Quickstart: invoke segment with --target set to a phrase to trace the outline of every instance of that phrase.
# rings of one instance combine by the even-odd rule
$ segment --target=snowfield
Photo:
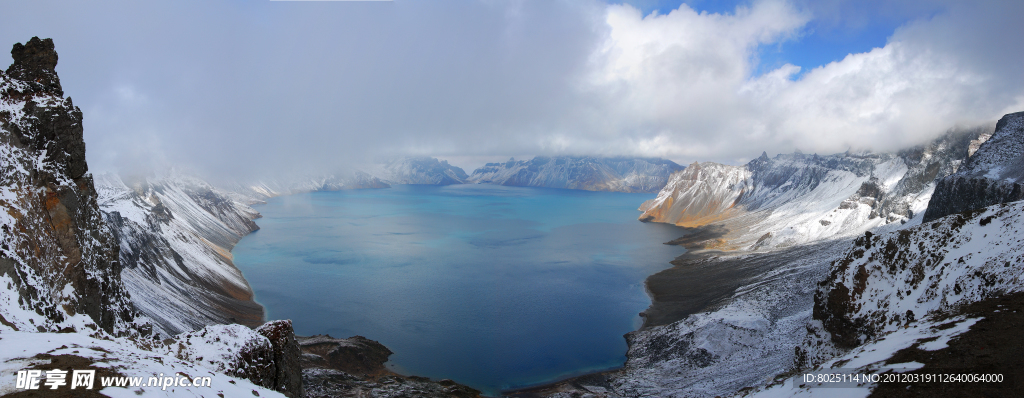
[[[75,365],[75,369],[84,370],[83,363],[91,368],[108,370],[117,377],[139,377],[145,386],[150,377],[174,377],[180,379],[181,375],[191,380],[204,377],[210,377],[209,387],[188,387],[163,385],[142,387],[101,387],[101,374],[96,375],[94,390],[111,397],[241,397],[248,396],[271,397],[285,397],[280,393],[254,384],[243,378],[229,376],[216,366],[205,366],[202,361],[192,362],[176,358],[173,353],[174,345],[168,346],[156,343],[148,350],[139,347],[137,342],[121,338],[114,338],[102,333],[51,333],[19,332],[0,326],[0,386],[0,396],[20,391],[17,387],[15,374],[19,371],[35,367],[45,368],[55,356],[70,355],[87,359]],[[226,349],[251,344],[251,336],[243,333],[233,334],[217,332],[224,343],[214,347],[198,345],[190,349],[206,357],[231,360],[232,354]],[[47,387],[40,383],[40,392],[45,393]],[[251,333],[249,329],[238,325],[234,325]],[[67,391],[65,386],[59,390]]]

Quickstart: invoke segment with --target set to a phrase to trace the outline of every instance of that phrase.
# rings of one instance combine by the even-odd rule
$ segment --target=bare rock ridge
[[[57,59],[52,40],[34,38],[23,45],[18,43],[11,52],[15,61],[0,78],[0,155],[3,159],[0,168],[0,221],[0,276],[16,287],[18,304],[23,308],[31,308],[40,318],[13,311],[2,311],[5,322],[23,330],[48,331],[74,327],[68,318],[85,313],[96,326],[110,333],[121,334],[136,332],[129,326],[137,316],[122,283],[117,241],[105,223],[97,204],[97,195],[91,175],[87,174],[81,110],[73,105],[70,98],[64,98],[55,70]]]
[[[995,131],[989,139],[979,147],[957,172],[939,180],[923,221],[931,221],[947,215],[979,209],[994,204],[1024,199],[1024,111],[1005,115],[998,121]]]

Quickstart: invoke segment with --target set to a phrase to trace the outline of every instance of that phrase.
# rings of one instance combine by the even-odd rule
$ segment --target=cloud
[[[884,46],[800,73],[790,64],[759,74],[758,50],[770,46],[784,49],[828,23],[841,29],[850,4],[841,0],[825,4],[759,0],[724,14],[699,13],[684,4],[670,13],[644,16],[633,7],[593,1],[297,2],[124,1],[62,2],[10,0],[0,3],[0,42],[23,42],[33,36],[53,37],[61,58],[58,68],[66,91],[85,112],[87,151],[93,171],[181,164],[230,175],[258,174],[276,170],[330,171],[389,154],[433,155],[465,167],[527,155],[583,154],[662,156],[681,162],[712,160],[735,163],[769,152],[838,152],[852,146],[885,149],[915,144],[956,124],[990,122],[1005,112],[1024,109],[1024,82],[1019,69],[1024,57],[1015,41],[1023,32],[1014,17],[1024,11],[1018,3],[923,2],[900,7],[897,14],[909,17]],[[859,13],[846,24],[863,24]]]
[[[715,143],[720,137],[742,133],[748,126],[755,110],[740,92],[750,77],[756,60],[754,56],[759,45],[775,43],[794,37],[810,17],[782,1],[761,1],[749,8],[739,7],[730,15],[698,13],[684,4],[669,14],[643,16],[631,6],[610,6],[605,20],[611,31],[591,60],[593,68],[583,89],[601,100],[591,114],[602,116],[593,128],[610,137],[621,137],[625,142],[614,145],[620,149],[623,144],[639,153],[660,152],[654,141],[677,147],[682,152],[660,154],[672,157],[706,158],[715,156]]]
[[[884,47],[849,56],[796,77],[801,68],[788,64],[759,76],[753,76],[758,46],[777,44],[800,37],[810,15],[783,1],[762,1],[729,15],[696,13],[685,5],[667,15],[642,16],[630,6],[609,6],[606,20],[612,31],[598,53],[589,90],[603,99],[591,113],[600,116],[594,123],[627,138],[615,141],[619,151],[651,154],[684,160],[744,161],[766,150],[771,153],[794,151],[833,153],[851,148],[892,150],[918,144],[952,127],[990,122],[1009,111],[1020,110],[1024,86],[1021,73],[1010,65],[1024,65],[1024,53],[1015,50],[1014,39],[1024,32],[1012,19],[1020,10],[955,4],[933,17],[915,20],[899,28]]]

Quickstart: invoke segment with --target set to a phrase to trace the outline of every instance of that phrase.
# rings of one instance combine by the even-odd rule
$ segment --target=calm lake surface
[[[668,262],[685,251],[662,243],[683,236],[683,230],[670,225],[640,223],[637,206],[656,195],[477,185],[434,186],[400,185],[391,188],[309,193],[274,198],[256,207],[264,217],[256,221],[262,229],[243,239],[233,250],[236,265],[244,274],[270,319],[292,319],[298,335],[327,334],[340,338],[359,335],[381,342],[395,352],[388,365],[400,373],[452,379],[492,394],[504,389],[551,381],[563,377],[622,366],[627,348],[623,335],[640,327],[639,313],[651,303],[642,285],[646,276],[671,266]]]

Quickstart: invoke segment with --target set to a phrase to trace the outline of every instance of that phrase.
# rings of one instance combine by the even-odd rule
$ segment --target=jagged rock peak
[[[34,37],[25,44],[16,43],[11,50],[11,54],[14,61],[7,70],[7,74],[16,79],[29,82],[35,91],[49,91],[59,96],[64,96],[55,68],[58,62],[58,56],[52,38],[42,39]]]
[[[81,110],[63,97],[54,69],[57,57],[52,41],[33,38],[27,45],[17,44],[11,52],[16,62],[5,72],[0,72],[0,165],[0,186],[7,188],[0,201],[0,260],[0,278],[11,278],[0,286],[0,291],[17,297],[18,306],[0,306],[5,324],[15,330],[48,331],[97,327],[116,335],[136,335],[143,332],[122,281],[118,246],[99,209],[93,179],[87,172]]]
[[[964,163],[954,174],[940,180],[929,202],[924,218],[925,223],[952,214],[974,210],[996,204],[1016,201],[1024,199],[1024,111],[1005,115],[997,123],[994,132]]]

